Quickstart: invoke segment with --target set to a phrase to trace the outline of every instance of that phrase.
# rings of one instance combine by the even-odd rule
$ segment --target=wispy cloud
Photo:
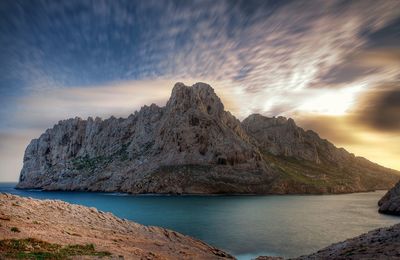
[[[395,82],[395,83],[377,86],[371,89],[362,95],[351,113],[349,113],[352,117],[354,122],[371,128],[378,131],[392,132],[400,134],[399,132],[400,126],[400,82]]]
[[[300,120],[310,115],[320,118],[344,118],[355,113],[362,97],[379,86],[398,81],[400,77],[399,48],[390,40],[373,41],[388,33],[388,28],[394,28],[400,16],[400,1],[261,1],[255,0],[239,1],[109,1],[105,0],[60,2],[35,0],[29,2],[6,0],[0,3],[0,95],[0,102],[5,105],[0,115],[2,131],[26,130],[30,132],[49,127],[60,119],[77,116],[125,116],[144,104],[165,102],[175,81],[182,81],[189,84],[199,81],[210,82],[233,113],[241,119],[255,111],[269,116],[278,115],[292,116]],[[370,130],[359,130],[358,136],[352,135],[353,142],[327,131],[327,136],[351,149]],[[359,125],[356,120],[339,120],[342,132],[351,129],[351,124]],[[324,132],[324,126],[308,120],[308,125]]]
[[[372,1],[348,2],[305,1],[287,2],[267,13],[269,7],[254,9],[250,14],[245,12],[240,4],[234,5],[228,2],[220,1],[214,5],[198,3],[194,11],[178,9],[174,6],[168,6],[167,11],[161,17],[160,34],[150,32],[144,36],[146,47],[142,48],[151,68],[150,72],[142,71],[144,77],[154,77],[154,70],[159,73],[156,77],[174,78],[199,77],[227,82],[234,91],[241,94],[241,100],[246,103],[239,116],[244,116],[255,111],[270,115],[281,114],[290,115],[301,109],[330,113],[338,109],[338,104],[332,106],[332,102],[322,102],[311,108],[305,104],[316,99],[323,99],[330,93],[319,90],[330,88],[346,88],[338,98],[344,97],[341,102],[343,107],[338,110],[342,113],[352,105],[359,94],[377,83],[394,79],[399,75],[398,63],[385,61],[379,64],[376,58],[374,64],[364,63],[375,51],[363,51],[368,42],[366,31],[373,32],[382,28],[400,15],[400,4],[395,1],[376,2]],[[348,62],[349,58],[356,60],[345,69],[359,68],[365,72],[360,77],[338,83],[324,80],[325,75],[339,66]],[[335,76],[335,81],[339,80],[343,74]],[[235,22],[241,26],[231,25]],[[381,50],[382,55],[387,50]]]

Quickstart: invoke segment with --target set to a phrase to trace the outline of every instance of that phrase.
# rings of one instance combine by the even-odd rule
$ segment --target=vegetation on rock
[[[73,256],[99,256],[97,257],[111,256],[111,253],[104,251],[96,251],[94,244],[79,245],[77,244],[64,246],[57,244],[45,242],[34,238],[27,238],[25,239],[12,239],[0,240],[0,254],[8,258],[25,259],[68,259]]]

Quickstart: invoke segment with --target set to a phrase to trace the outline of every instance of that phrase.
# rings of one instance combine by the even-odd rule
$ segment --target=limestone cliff
[[[170,98],[165,107],[145,106],[125,119],[112,117],[105,120],[89,118],[85,120],[78,118],[61,121],[38,138],[31,141],[25,152],[23,168],[21,172],[18,188],[40,188],[48,190],[69,190],[118,191],[136,193],[250,193],[262,194],[275,193],[330,193],[361,191],[391,187],[399,178],[395,172],[348,153],[325,140],[320,139],[317,134],[297,127],[292,119],[279,118],[267,118],[260,115],[252,115],[245,119],[242,123],[224,109],[222,102],[209,85],[199,82],[190,87],[177,83],[174,87]]]

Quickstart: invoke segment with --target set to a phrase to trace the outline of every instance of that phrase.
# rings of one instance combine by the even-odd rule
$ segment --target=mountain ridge
[[[293,119],[280,117],[268,118],[254,113],[241,122],[225,109],[223,104],[210,85],[203,83],[197,83],[190,87],[180,83],[176,83],[167,104],[162,108],[154,104],[142,108],[124,119],[112,117],[104,120],[90,117],[86,120],[77,118],[61,121],[52,128],[48,129],[37,139],[33,139],[26,149],[18,188],[42,188],[48,190],[118,191],[136,193],[245,193],[258,194],[311,193],[338,193],[390,188],[400,177],[397,171],[386,168],[357,157],[321,138],[313,131],[306,131],[296,125]]]

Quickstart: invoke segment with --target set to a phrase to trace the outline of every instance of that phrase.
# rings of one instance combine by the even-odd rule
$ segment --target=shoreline
[[[106,253],[105,257],[118,257],[122,256],[128,259],[138,259],[143,256],[149,257],[163,256],[167,259],[214,259],[242,259],[246,255],[250,256],[255,254],[236,255],[209,245],[195,238],[167,229],[154,226],[142,225],[126,219],[117,217],[111,213],[102,211],[95,208],[68,203],[61,200],[48,199],[44,200],[28,198],[0,192],[0,242],[4,246],[0,249],[0,253],[6,253],[4,243],[12,243],[12,239],[16,239],[22,243],[34,242],[43,244],[52,243],[48,246],[63,248],[73,248],[77,246],[90,249],[89,254],[99,254]],[[394,224],[371,230],[360,235],[337,242],[312,253],[300,256],[287,258],[281,258],[277,255],[269,256],[274,258],[265,258],[261,257],[255,259],[335,259],[342,257],[349,259],[388,257],[384,259],[397,259],[400,255],[400,224]],[[175,248],[181,248],[178,252]]]
[[[113,194],[123,196],[149,196],[172,197],[198,196],[208,197],[239,196],[318,196],[341,195],[351,194],[370,193],[380,191],[387,191],[390,189],[379,189],[364,191],[347,192],[327,193],[133,193],[129,192],[109,191],[93,191],[81,189],[72,190],[54,189],[32,188],[20,188],[13,186],[15,187],[11,187],[16,190],[38,192],[67,192],[76,193],[80,192],[85,193],[110,194]],[[0,184],[7,184],[14,185],[19,184],[14,182],[0,182]]]

